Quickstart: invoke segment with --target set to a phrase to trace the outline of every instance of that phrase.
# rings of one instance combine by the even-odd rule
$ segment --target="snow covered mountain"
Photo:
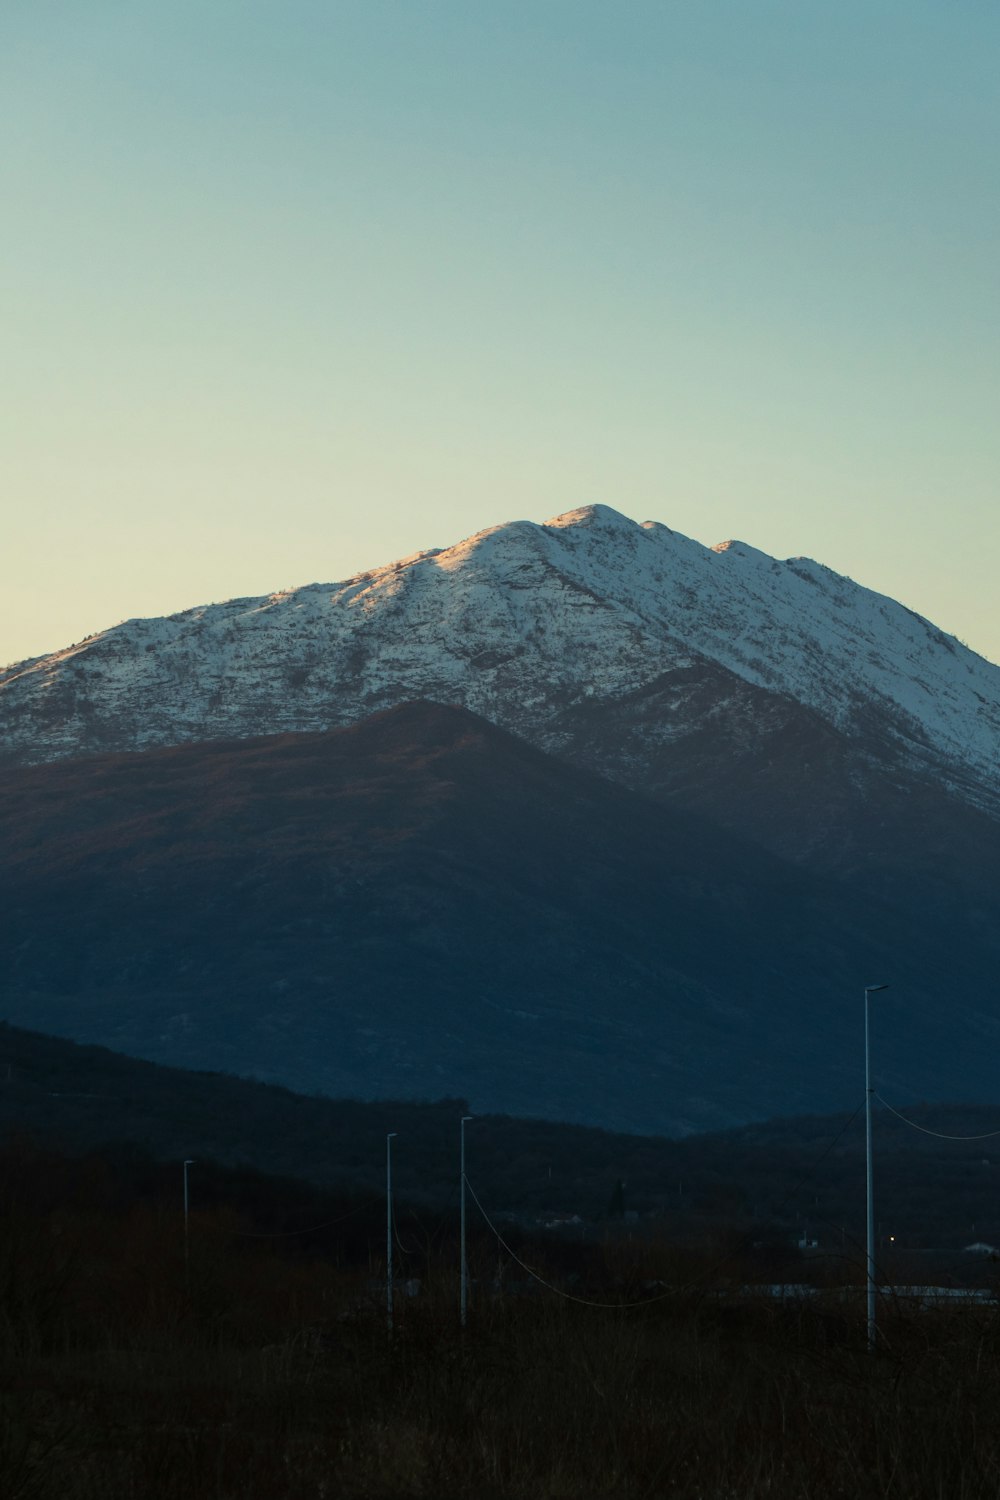
[[[856,1070],[856,1002],[864,983],[886,981],[907,1019],[893,1043],[899,1096],[994,1097],[995,981],[1000,948],[1000,670],[904,607],[807,560],[778,561],[735,541],[713,549],[598,505],[537,525],[517,521],[345,581],[130,622],[0,675],[4,909],[11,937],[3,946],[8,1019],[183,1064],[268,1073],[296,1086],[365,1093],[474,1093],[493,1107],[662,1128],[665,1079],[676,1129],[839,1101]],[[352,727],[315,760],[302,732]],[[473,730],[444,703],[482,716]],[[333,774],[351,746],[349,775]]]
[[[626,704],[655,690],[660,706],[645,738],[663,743],[684,738],[699,724],[733,708],[753,717],[768,697],[805,709],[840,735],[870,740],[877,724],[881,754],[932,772],[974,802],[995,807],[1000,756],[1000,670],[903,606],[804,558],[780,562],[739,541],[708,548],[656,523],[637,524],[605,506],[589,506],[538,525],[522,521],[490,528],[448,549],[423,552],[343,582],[185,610],[168,618],[130,620],[67,649],[17,665],[0,674],[0,756],[22,764],[107,749],[142,748],[199,739],[336,726],[416,696],[461,704],[549,748],[570,753],[588,708]]]

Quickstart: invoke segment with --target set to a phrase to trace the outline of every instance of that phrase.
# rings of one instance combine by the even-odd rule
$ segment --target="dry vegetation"
[[[1000,1426],[996,1419],[1000,1324],[991,1308],[905,1314],[885,1309],[885,1350],[874,1359],[865,1353],[859,1308],[831,1301],[796,1307],[716,1293],[718,1274],[664,1245],[593,1247],[577,1281],[569,1282],[559,1247],[531,1249],[555,1280],[585,1295],[629,1297],[654,1275],[682,1289],[628,1312],[584,1307],[542,1291],[493,1293],[496,1254],[477,1247],[477,1288],[467,1334],[457,1328],[453,1244],[428,1238],[422,1257],[423,1291],[398,1303],[394,1338],[387,1338],[377,1248],[303,1254],[295,1240],[249,1239],[245,1220],[223,1207],[193,1215],[188,1287],[175,1203],[113,1203],[99,1164],[59,1165],[21,1147],[0,1161],[0,1493],[8,1500],[55,1496],[63,1500],[354,1497],[505,1497],[676,1497],[680,1500],[754,1500],[932,1496],[947,1500],[977,1500],[1000,1492]],[[745,1268],[728,1265],[729,1285],[737,1284]]]

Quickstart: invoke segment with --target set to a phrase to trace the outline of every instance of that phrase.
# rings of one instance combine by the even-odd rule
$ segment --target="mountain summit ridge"
[[[0,675],[0,759],[19,764],[111,749],[137,749],[207,738],[332,727],[417,696],[458,703],[560,754],[573,746],[572,718],[598,701],[613,706],[654,690],[662,701],[650,733],[662,744],[691,732],[689,679],[712,680],[712,699],[698,723],[750,694],[797,705],[836,733],[861,741],[877,721],[878,757],[930,776],[975,805],[1000,811],[1000,669],[912,610],[807,558],[779,560],[735,539],[709,548],[657,522],[636,523],[606,505],[588,505],[538,523],[517,520],[487,528],[450,547],[425,550],[345,579],[184,610],[167,618],[130,620],[66,649],[19,664]]]

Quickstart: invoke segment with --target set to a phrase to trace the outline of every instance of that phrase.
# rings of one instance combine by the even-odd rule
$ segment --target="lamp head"
[[[865,995],[886,990],[890,987],[887,983],[865,986]]]

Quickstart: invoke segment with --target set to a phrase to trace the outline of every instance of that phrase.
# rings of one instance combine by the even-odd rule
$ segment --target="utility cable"
[[[936,1131],[920,1125],[904,1116],[875,1091],[873,1091],[874,1097],[878,1099],[881,1104],[900,1120],[916,1130],[937,1138],[954,1141],[974,1141],[983,1140],[1000,1136],[1000,1130],[993,1131],[980,1134],[964,1135],[956,1135]]]
[[[549,1290],[569,1301],[582,1305],[606,1309],[624,1310],[647,1306],[695,1290],[699,1284],[730,1262],[745,1249],[756,1231],[751,1230],[732,1251],[707,1268],[691,1281],[653,1296],[625,1302],[607,1302],[584,1298],[566,1292],[547,1281],[517,1255],[492,1222],[466,1176],[465,1184],[475,1204],[487,1225],[505,1251],[524,1271]],[[812,1177],[852,1124],[864,1106],[863,1101],[856,1108],[809,1169],[786,1194],[777,1211],[779,1216],[791,1200]]]
[[[487,1214],[467,1177],[464,1184],[488,1227],[512,1260],[537,1282],[560,1297],[579,1304],[599,1308],[620,1310],[648,1304],[663,1298],[655,1297],[627,1302],[606,1302],[583,1298],[564,1291],[549,1282],[519,1257],[503,1237]],[[661,1296],[673,1296],[676,1292],[672,1289]]]

